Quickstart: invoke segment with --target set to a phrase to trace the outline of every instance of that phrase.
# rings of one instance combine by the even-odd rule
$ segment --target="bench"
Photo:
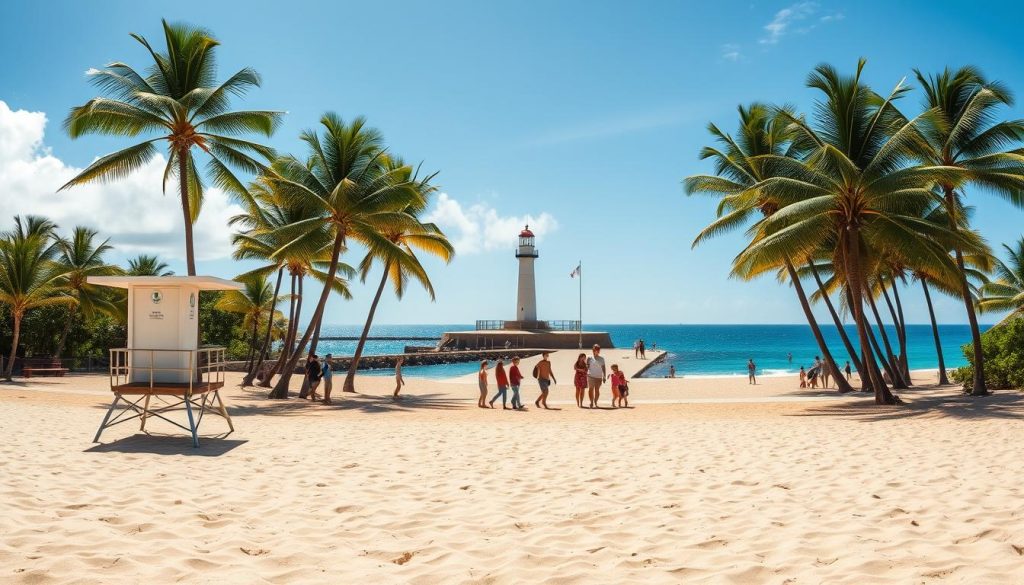
[[[22,369],[23,377],[30,378],[34,375],[45,375],[49,374],[54,376],[63,377],[70,369],[63,367],[60,358],[31,358],[23,360]]]

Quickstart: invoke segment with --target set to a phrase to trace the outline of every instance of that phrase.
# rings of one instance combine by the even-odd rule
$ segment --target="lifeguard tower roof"
[[[182,286],[195,287],[202,291],[227,290],[242,290],[242,285],[237,282],[210,276],[91,276],[86,279],[89,284],[126,289],[133,287],[153,287]]]

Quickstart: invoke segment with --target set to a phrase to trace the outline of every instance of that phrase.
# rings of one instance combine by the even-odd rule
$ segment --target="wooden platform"
[[[166,395],[183,396],[189,393],[190,385],[185,383],[154,382],[152,386],[147,382],[134,382],[110,387],[112,392],[124,395]],[[216,391],[224,387],[224,381],[210,382],[192,383],[191,388],[192,394],[201,394]]]

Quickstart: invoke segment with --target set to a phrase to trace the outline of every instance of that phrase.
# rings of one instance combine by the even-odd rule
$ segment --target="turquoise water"
[[[669,364],[674,365],[678,375],[745,375],[746,360],[752,357],[763,375],[795,373],[801,365],[808,366],[820,352],[807,325],[605,325],[587,325],[587,330],[608,331],[617,347],[631,347],[636,339],[643,338],[648,348],[656,347],[668,351],[667,359],[647,372],[651,376],[667,376]],[[925,369],[938,367],[930,325],[908,325],[908,359],[911,369]],[[968,325],[939,325],[947,369],[967,364],[960,347],[970,341],[970,331]],[[372,327],[371,336],[410,336],[439,337],[446,331],[473,329],[473,325],[455,324],[451,325],[385,325]],[[409,366],[403,369],[407,375],[434,378],[445,378],[474,372],[478,366],[473,363],[430,366]],[[367,343],[366,354],[373,355],[402,353],[405,345],[432,345],[430,341],[372,341]],[[838,360],[845,361],[846,353],[835,326],[822,327],[826,341]],[[323,354],[329,352],[339,356],[351,355],[357,342],[323,341],[317,352]],[[322,328],[324,336],[358,336],[362,327],[357,325],[335,325]],[[888,329],[891,342],[896,345],[895,330]],[[853,326],[846,328],[852,339],[857,339]],[[381,370],[372,374],[391,375],[391,370]],[[793,353],[793,362],[787,360],[787,353]]]

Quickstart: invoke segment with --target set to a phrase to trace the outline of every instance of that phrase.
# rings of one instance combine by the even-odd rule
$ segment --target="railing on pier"
[[[476,331],[505,330],[553,331],[581,331],[581,322],[577,320],[533,321],[477,320],[476,325]]]

